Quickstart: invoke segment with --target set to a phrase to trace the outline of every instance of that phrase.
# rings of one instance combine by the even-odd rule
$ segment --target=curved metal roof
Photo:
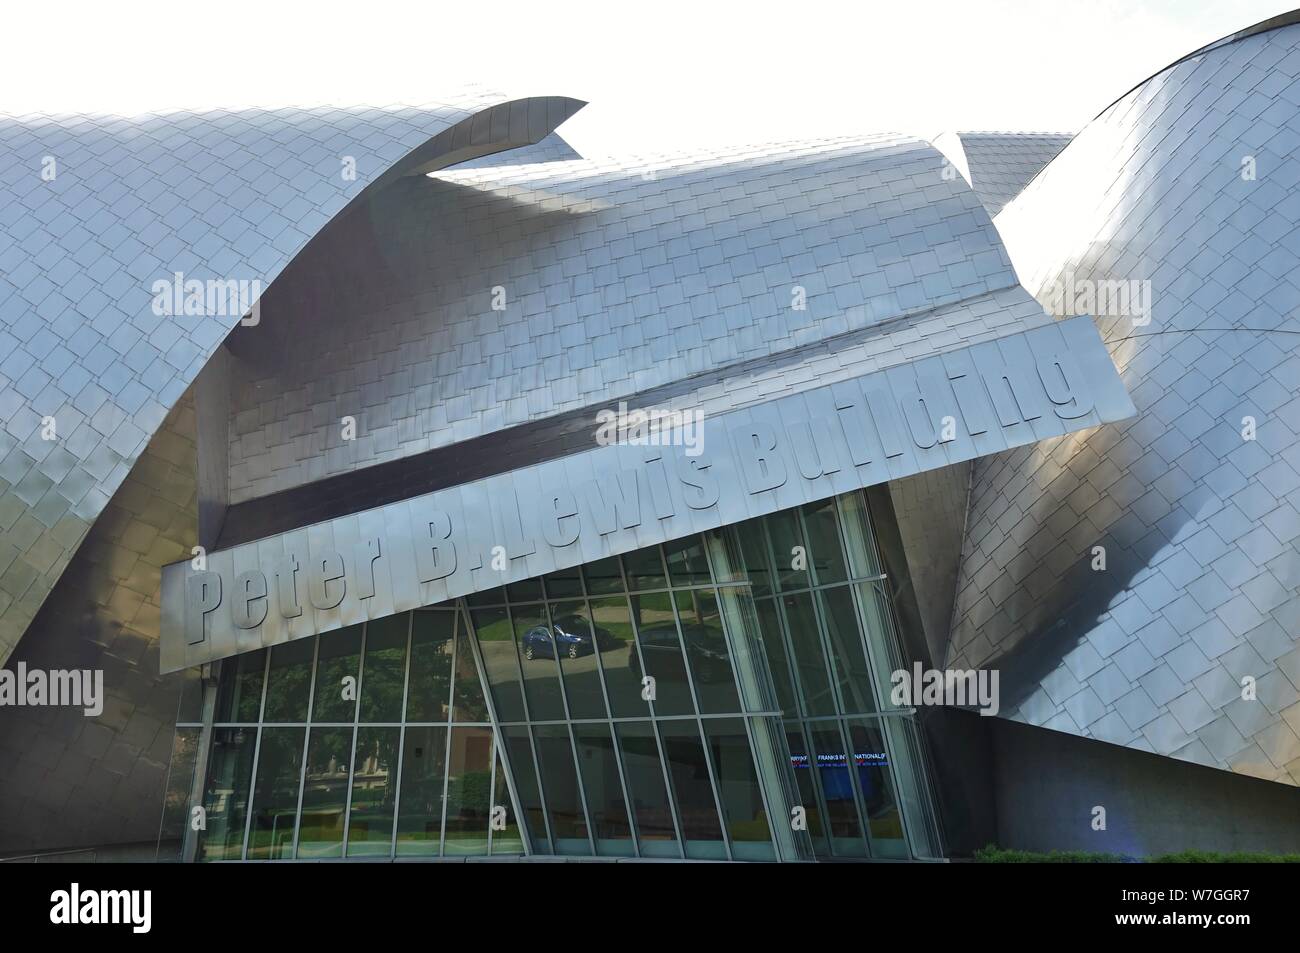
[[[1186,62],[1233,43],[1274,30],[1300,23],[1300,8],[1264,20],[1205,45],[1177,59],[1136,84],[1105,107],[1094,118],[1094,122],[1116,105],[1128,99],[1133,93],[1146,87],[1163,74]],[[1056,152],[1019,184],[1019,188],[995,211],[990,208],[990,214],[995,215],[1021,193],[1051,161],[1055,154],[1059,154],[1069,143],[1070,137],[1056,151]]]
[[[309,482],[652,390],[689,377],[745,364],[748,370],[808,344],[1009,289],[1040,313],[1016,279],[988,216],[964,181],[943,177],[941,156],[924,142],[896,138],[862,138],[786,143],[648,160],[587,160],[471,170],[456,168],[385,191],[295,263],[266,301],[276,320],[232,335],[231,503],[245,502]],[[965,317],[954,307],[948,332],[908,341],[912,358],[984,334],[1021,327],[1022,315],[1008,307]],[[348,413],[360,421],[356,439],[344,442],[333,422]],[[501,310],[493,310],[493,287],[508,292]],[[806,293],[804,307],[794,307],[793,289]]]
[[[1300,784],[1300,383],[1300,162],[1300,24],[1292,14],[1220,41],[1162,71],[1103,111],[998,217],[997,224],[1026,287],[1059,316],[1081,292],[1149,291],[1149,323],[1136,322],[1121,308],[1106,308],[1097,321],[1140,414],[1134,420],[977,462],[949,665],[1000,667],[1005,714],[1026,722],[1288,784]],[[1105,571],[1090,568],[1097,544],[1106,549]]]
[[[955,132],[942,134],[933,141],[972,186],[991,216],[996,216],[1073,138],[1067,133]]]
[[[541,140],[583,104],[557,96],[510,101],[478,91],[447,103],[379,108],[324,108],[122,116],[0,117],[0,661],[7,657],[79,544],[166,415],[243,313],[159,315],[153,305],[153,283],[181,274],[184,280],[249,282],[252,301],[331,220],[366,191],[394,180]],[[42,423],[53,418],[57,440]]]
[[[1229,34],[1188,53],[1172,62],[1133,86],[1105,108],[1094,118],[1098,118],[1117,103],[1127,98],[1135,91],[1143,87],[1167,71],[1187,61],[1241,40],[1274,30],[1300,23],[1300,7],[1265,19],[1241,30]]]

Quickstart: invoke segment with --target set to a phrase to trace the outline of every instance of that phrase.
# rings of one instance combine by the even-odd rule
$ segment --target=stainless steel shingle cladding
[[[225,455],[213,453],[213,435],[224,427],[225,401],[210,389],[195,386],[177,403],[98,517],[10,657],[8,667],[21,660],[47,668],[104,670],[107,701],[103,715],[89,720],[73,709],[5,709],[0,725],[0,851],[147,842],[158,835],[158,811],[177,717],[195,717],[179,679],[159,676],[160,567],[190,554],[205,518],[197,484],[217,482],[211,471],[225,466]],[[573,151],[552,133],[536,145],[511,149],[510,163],[574,157]],[[472,123],[451,128],[452,150],[460,156],[477,150]],[[208,364],[206,380],[225,363],[220,350]],[[485,164],[498,156],[487,156],[472,162]],[[495,140],[493,148],[511,143]]]
[[[230,494],[233,503],[638,392],[703,372],[785,353],[811,343],[1017,286],[1009,261],[983,208],[963,180],[944,180],[940,155],[923,142],[886,137],[766,145],[742,150],[631,161],[580,161],[480,170],[448,169],[433,181],[409,180],[376,195],[365,212],[343,223],[289,270],[264,306],[276,318],[247,333],[247,349],[233,338]],[[1007,331],[1006,298],[979,323],[955,314],[948,332],[878,340],[879,351],[907,345],[913,358],[987,332]],[[344,413],[358,418],[357,439],[344,442],[336,423]],[[504,308],[494,311],[493,287],[504,289]],[[794,307],[795,288],[806,294],[806,308]],[[1040,322],[1042,311],[1017,289]],[[372,293],[381,274],[385,294]]]
[[[0,851],[142,841],[154,835],[179,682],[160,673],[655,542],[914,474],[1125,417],[1133,409],[1088,317],[1057,325],[1020,285],[983,205],[928,144],[892,137],[796,143],[620,163],[582,161],[553,130],[582,104],[558,97],[512,100],[477,94],[442,107],[0,120],[0,656],[105,668],[104,716],[0,718]],[[501,433],[507,454],[475,476],[381,506],[346,503],[325,521],[210,554],[206,571],[182,562],[196,541],[212,546],[226,508],[384,464],[424,466],[423,454]],[[540,447],[554,421],[648,393],[663,396],[662,407],[706,412],[706,458],[647,460],[643,447],[566,447],[562,456]],[[243,308],[221,315],[154,312],[153,283],[184,280],[249,281],[264,289],[258,325],[238,328]],[[475,565],[488,542],[510,543],[508,574]],[[340,442],[341,417],[357,418],[357,440]],[[358,561],[356,546],[380,539],[378,559]],[[41,439],[42,418],[55,418],[58,440]],[[199,612],[184,629],[187,585]]]
[[[941,150],[959,173],[967,179],[991,216],[995,216],[1071,141],[1072,135],[1062,133],[963,132],[943,134],[934,140],[935,147]]]
[[[188,279],[257,281],[265,288],[321,228],[370,185],[541,140],[582,104],[554,97],[506,102],[490,93],[474,93],[452,103],[355,110],[332,108],[125,117],[0,117],[0,481],[0,662],[8,656],[92,524],[166,415],[242,315],[155,315],[150,290],[153,282],[182,272]],[[42,419],[53,417],[60,440],[42,438]]]
[[[581,161],[438,173],[435,181],[407,180],[377,194],[291,266],[265,300],[272,319],[231,336],[230,496],[233,504],[502,430],[526,446],[533,426],[566,411],[595,409],[679,380],[689,384],[659,407],[706,412],[712,471],[731,492],[698,507],[645,472],[636,447],[594,447],[548,463],[512,451],[497,475],[210,554],[206,577],[182,563],[166,570],[164,670],[192,665],[642,546],[1124,416],[1132,409],[1086,320],[1059,329],[1017,283],[987,214],[963,179],[945,175],[941,155],[924,142],[878,137],[757,147],[720,155],[667,157],[638,163]],[[837,411],[863,401],[865,389],[880,393],[861,434],[844,429],[853,454],[876,440],[892,450],[761,491],[743,491],[745,442],[734,429],[767,420],[841,433]],[[558,507],[586,528],[598,524],[611,495],[638,513],[635,521],[557,543],[536,521]],[[432,526],[460,556],[448,572],[417,564]],[[579,488],[590,480],[598,489],[581,501],[546,496],[555,487]],[[389,546],[349,567],[345,552],[382,538]],[[784,444],[774,454],[792,475],[807,456]],[[493,570],[481,556],[500,543],[509,552],[509,567]],[[1021,406],[1007,414],[1004,370],[1011,374]],[[230,614],[232,585],[257,608]],[[356,439],[346,439],[337,423],[345,414],[358,417]],[[955,434],[940,441],[924,436],[952,417]],[[889,440],[909,412],[913,440]],[[318,598],[302,601],[297,586],[314,585]],[[658,492],[653,519],[640,503]]]
[[[21,662],[45,669],[102,670],[107,698],[103,715],[89,719],[73,708],[3,708],[0,721],[0,851],[26,851],[70,847],[149,842],[157,836],[159,810],[182,689],[181,678],[159,676],[160,567],[187,555],[196,541],[195,403],[188,392],[169,414],[89,532],[6,664],[11,671]]]
[[[1108,281],[1151,281],[1149,324],[1125,314],[1100,314],[1097,321],[1140,411],[1136,419],[977,462],[949,665],[1001,667],[1005,715],[1029,723],[1289,784],[1300,783],[1300,344],[1298,320],[1300,248],[1300,27],[1283,22],[1267,32],[1239,35],[1190,56],[1132,90],[1093,121],[997,219],[1022,277],[1046,304]],[[1106,549],[1106,571],[1092,570],[1094,545]]]

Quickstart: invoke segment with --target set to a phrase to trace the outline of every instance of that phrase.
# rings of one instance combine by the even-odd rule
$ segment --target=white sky
[[[1075,130],[1134,84],[1192,49],[1286,9],[1296,0],[959,0],[683,2],[536,0],[532,2],[355,0],[344,2],[107,0],[39,3],[7,1],[3,13],[7,43],[0,61],[0,112],[142,112],[168,108],[325,103],[377,105],[437,99],[448,90],[475,81],[517,95],[567,94],[591,103],[560,130],[584,155],[631,154],[806,137],[893,131],[929,136],[951,129]]]

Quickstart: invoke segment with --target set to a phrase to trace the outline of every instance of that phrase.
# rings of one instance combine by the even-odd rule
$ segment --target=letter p
[[[206,616],[220,605],[222,592],[221,578],[218,573],[210,571],[191,573],[186,579],[185,614],[185,629],[187,644],[194,644],[203,642],[206,636],[205,628]]]

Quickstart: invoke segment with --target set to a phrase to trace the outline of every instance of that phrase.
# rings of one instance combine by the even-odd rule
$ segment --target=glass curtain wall
[[[826,857],[897,858],[937,854],[915,739],[902,727],[911,714],[888,709],[888,676],[899,656],[863,496],[851,495],[492,590],[446,605],[404,613],[227,660],[216,688],[208,767],[202,790],[206,829],[192,833],[198,860],[391,859],[533,854],[773,861]]]
[[[864,494],[852,493],[732,526],[723,531],[728,572],[749,580],[757,623],[798,793],[816,856],[894,858],[942,856],[936,811],[925,774],[922,745],[914,710],[890,704],[891,672],[907,668]]]

